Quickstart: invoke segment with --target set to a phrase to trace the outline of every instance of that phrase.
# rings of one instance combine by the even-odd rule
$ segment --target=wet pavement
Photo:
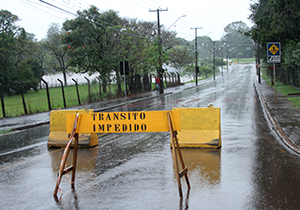
[[[174,172],[174,162],[169,145],[170,137],[169,133],[112,134],[106,135],[99,134],[99,145],[93,148],[83,149],[78,150],[78,159],[74,192],[70,188],[70,184],[65,176],[60,187],[65,192],[57,203],[52,197],[63,149],[50,149],[46,147],[49,130],[49,125],[44,125],[0,136],[0,208],[7,209],[300,209],[300,164],[300,156],[283,143],[274,126],[267,120],[268,114],[260,103],[260,97],[266,98],[267,107],[272,107],[267,95],[273,92],[263,83],[252,87],[256,79],[254,65],[239,65],[231,67],[230,73],[214,82],[207,82],[197,87],[180,87],[163,96],[157,96],[147,99],[133,101],[116,106],[108,111],[168,110],[183,105],[187,107],[206,107],[209,103],[221,108],[222,148],[218,150],[196,149],[186,149],[182,150],[192,189],[188,192],[185,183],[182,179],[184,198],[180,200],[178,195],[177,182]],[[271,108],[272,119],[277,119]],[[259,87],[261,95],[255,93]],[[68,160],[73,160],[71,155]],[[94,109],[100,108],[94,105]]]

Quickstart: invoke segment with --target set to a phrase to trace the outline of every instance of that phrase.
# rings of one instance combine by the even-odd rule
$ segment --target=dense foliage
[[[299,11],[300,5],[300,1],[294,0],[259,0],[251,5],[251,13],[250,18],[255,24],[251,31],[252,38],[259,46],[259,52],[260,58],[266,62],[266,48],[267,42],[281,42],[282,62],[277,73],[279,79],[286,84],[292,84],[299,87],[300,85],[300,49],[299,51],[300,43],[300,15]]]
[[[33,40],[33,35],[29,34],[22,28],[16,26],[16,22],[20,19],[15,15],[11,14],[10,12],[5,10],[1,10],[0,13],[0,79],[0,83],[2,87],[4,94],[9,94],[18,93],[20,90],[19,83],[21,83],[24,91],[28,91],[30,89],[37,89],[42,72],[41,66],[37,55],[38,51],[38,47],[37,43]]]

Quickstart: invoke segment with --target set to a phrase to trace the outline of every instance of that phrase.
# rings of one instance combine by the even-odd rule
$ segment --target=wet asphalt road
[[[63,151],[62,149],[48,149],[46,145],[49,132],[49,125],[42,126],[0,137],[0,209],[300,209],[300,203],[300,158],[284,146],[269,127],[253,87],[254,73],[254,65],[238,65],[227,75],[217,81],[181,92],[116,108],[110,111],[167,110],[183,105],[187,107],[206,107],[209,103],[221,108],[222,149],[218,150],[186,149],[182,150],[185,163],[189,170],[191,189],[188,193],[185,182],[182,178],[184,198],[180,201],[175,174],[172,155],[169,145],[170,137],[169,133],[113,134],[105,135],[99,134],[99,144],[96,148],[79,149],[76,176],[75,191],[70,191],[70,184],[65,176],[61,185],[63,193],[59,202],[55,202],[52,196],[56,181],[56,177]],[[69,160],[71,164],[72,151]]]

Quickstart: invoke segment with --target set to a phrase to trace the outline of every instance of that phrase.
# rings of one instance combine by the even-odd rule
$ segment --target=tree
[[[15,15],[14,15],[8,11],[4,10],[1,10],[0,13],[0,69],[1,67],[0,76],[0,83],[2,84],[4,93],[9,93],[9,88],[13,83],[13,78],[14,74],[11,73],[15,70],[14,65],[16,61],[15,55],[14,53],[16,49],[16,34],[17,34],[19,30],[15,25],[15,23],[20,19]]]
[[[34,38],[34,35],[26,32],[24,29],[21,29],[19,34],[17,38],[17,45],[16,56],[17,60],[15,64],[17,72],[16,79],[17,80],[22,83],[23,89],[26,91],[33,89],[36,91],[38,90],[38,86],[40,79],[40,78],[43,74],[41,65],[38,61],[36,52],[38,51],[38,45]],[[19,91],[15,92],[19,93]]]
[[[212,50],[213,46],[212,45],[213,41],[210,37],[206,36],[198,36],[197,39],[198,54],[198,58],[203,59],[207,59],[212,57]],[[195,57],[195,50],[194,50],[192,51],[191,51],[193,56]],[[192,41],[193,45],[193,48],[195,48],[194,44],[195,42],[196,41]]]
[[[0,69],[1,67],[0,76],[0,82],[3,87],[3,93],[8,94],[18,93],[20,89],[18,85],[14,82],[17,81],[21,82],[24,91],[28,91],[32,88],[37,90],[37,86],[39,81],[40,73],[40,67],[35,58],[33,54],[37,46],[33,34],[29,34],[22,28],[16,26],[15,24],[19,19],[17,16],[5,10],[1,10],[0,13]]]
[[[193,63],[194,58],[195,57],[191,56],[190,50],[186,47],[182,46],[176,46],[170,50],[168,54],[169,59],[172,66],[179,70],[183,69],[189,65],[189,64]]]
[[[199,69],[200,73],[200,75],[205,75],[206,78],[208,78],[208,75],[212,73],[212,65],[210,65],[210,66],[206,64],[202,65],[202,63]]]
[[[253,57],[252,49],[253,47],[253,43],[251,38],[249,34],[250,28],[244,22],[240,21],[236,21],[227,25],[224,29],[225,35],[222,36],[221,41],[221,45],[223,46],[218,46],[223,48],[222,53],[224,56],[225,52],[225,47],[227,48],[226,51],[229,55],[229,57],[234,57],[238,58],[242,56],[245,57]]]
[[[122,32],[124,32],[120,38],[120,44],[118,48],[116,53],[120,55],[120,60],[125,60],[129,61],[129,73],[128,84],[130,92],[134,93],[138,92],[142,92],[142,87],[140,84],[141,82],[137,75],[142,75],[143,79],[144,90],[152,90],[149,82],[148,73],[155,71],[155,67],[157,63],[158,58],[157,45],[155,37],[156,33],[156,26],[155,22],[139,21],[135,18],[130,19],[128,18],[122,18]]]
[[[118,16],[116,12],[112,10],[100,13],[97,7],[91,6],[89,10],[77,11],[78,17],[73,20],[69,20],[64,23],[63,27],[67,32],[63,39],[64,42],[67,46],[68,54],[71,58],[68,64],[71,65],[76,72],[88,72],[91,74],[95,72],[99,72],[103,82],[103,88],[108,80],[109,83],[111,71],[119,69],[118,57],[113,53],[119,42],[118,40],[121,20]]]
[[[298,86],[300,82],[297,82],[297,77],[300,78],[300,71],[298,71],[299,67],[297,63],[296,54],[298,54],[297,50],[292,46],[297,46],[300,39],[300,24],[299,20],[300,18],[300,14],[297,8],[300,8],[300,2],[296,0],[289,0],[285,1],[275,0],[260,0],[250,5],[250,9],[252,13],[249,18],[255,23],[250,32],[253,40],[258,44],[259,48],[257,51],[259,51],[260,57],[259,59],[267,60],[265,55],[267,42],[280,41],[283,54],[282,59],[282,63],[283,63],[280,74],[277,74],[282,82],[287,83],[291,83]]]
[[[62,71],[64,79],[64,83],[66,87],[67,85],[66,71],[69,67],[70,66],[68,62],[69,58],[67,54],[67,45],[62,42],[63,35],[64,31],[63,28],[61,31],[59,24],[55,23],[52,23],[49,27],[47,33],[46,39],[44,45],[51,53],[51,54],[56,60],[58,64],[54,63],[53,63],[51,67],[57,71]]]

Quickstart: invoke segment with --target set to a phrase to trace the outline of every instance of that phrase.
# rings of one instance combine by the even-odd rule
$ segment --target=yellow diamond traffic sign
[[[279,49],[274,43],[269,49],[269,50],[274,56],[279,50]]]
[[[279,42],[268,42],[267,45],[267,62],[270,63],[280,63],[281,61],[281,43]]]

